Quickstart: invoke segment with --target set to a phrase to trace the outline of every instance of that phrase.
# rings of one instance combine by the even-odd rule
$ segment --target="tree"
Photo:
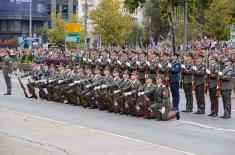
[[[229,39],[229,28],[230,24],[235,21],[233,15],[235,8],[235,1],[233,0],[214,0],[210,6],[205,12],[205,18],[206,22],[205,25],[202,26],[205,31],[213,38],[219,40],[225,40]]]
[[[65,20],[61,18],[61,14],[57,14],[57,15],[54,13],[51,14],[52,18],[52,22],[54,23],[54,27],[48,30],[48,37],[49,43],[50,43],[57,46],[62,47],[64,47],[64,25],[66,22]]]
[[[126,35],[126,39],[125,41],[126,45],[131,45],[132,47],[136,45],[141,45],[144,38],[144,28],[137,23],[138,22],[133,22],[130,27],[130,29]]]
[[[19,45],[17,36],[15,36],[11,39],[11,43],[16,49]]]
[[[121,4],[119,0],[101,0],[100,4],[98,5],[96,9],[90,11],[89,17],[94,25],[94,30],[101,38],[102,42],[105,46],[112,45],[120,45],[124,44],[125,38],[125,34],[128,29],[130,21],[130,19],[128,15],[124,14],[121,13],[120,8]]]

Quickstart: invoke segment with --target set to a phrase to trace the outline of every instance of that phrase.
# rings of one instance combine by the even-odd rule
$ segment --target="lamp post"
[[[32,0],[29,0],[30,6],[30,12],[29,16],[30,14],[29,21],[29,34],[30,40],[29,47],[31,50],[32,46]]]

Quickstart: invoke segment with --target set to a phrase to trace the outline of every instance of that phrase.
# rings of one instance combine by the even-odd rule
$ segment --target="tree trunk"
[[[175,41],[176,43],[175,34],[175,30],[174,21],[173,17],[174,19],[173,6],[173,1],[171,0],[167,0],[167,4],[168,20],[170,28],[171,37],[172,51],[173,53],[176,52],[176,48]]]

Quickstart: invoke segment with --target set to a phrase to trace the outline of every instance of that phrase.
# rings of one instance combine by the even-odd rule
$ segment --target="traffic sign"
[[[67,33],[63,36],[65,36],[65,42],[80,42],[80,34],[76,33]]]
[[[66,25],[65,23],[64,29],[65,33],[80,33],[80,24],[72,23],[67,23]]]

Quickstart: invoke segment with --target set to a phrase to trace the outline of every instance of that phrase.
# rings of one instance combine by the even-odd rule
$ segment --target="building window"
[[[7,21],[1,21],[0,24],[0,31],[6,32],[7,30]]]
[[[73,7],[73,13],[76,13],[77,8],[75,4]]]
[[[21,21],[14,21],[14,31],[19,32],[21,32]]]
[[[13,32],[14,30],[14,21],[8,21],[8,31]]]

